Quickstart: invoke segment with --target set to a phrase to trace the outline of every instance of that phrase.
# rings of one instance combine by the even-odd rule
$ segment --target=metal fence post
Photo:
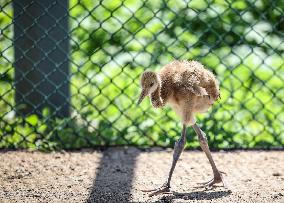
[[[64,117],[69,116],[70,90],[69,89],[69,46],[68,23],[68,0],[13,0],[14,14],[14,40],[15,60],[14,64],[15,70],[15,80],[17,113],[20,115],[25,115],[33,113],[40,115],[43,108],[48,107],[55,111],[56,116]]]

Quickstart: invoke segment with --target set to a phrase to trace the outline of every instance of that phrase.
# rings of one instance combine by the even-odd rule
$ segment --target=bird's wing
[[[197,95],[198,96],[204,96],[208,95],[208,94],[205,88],[198,86],[193,86],[192,89],[193,89],[193,93]]]
[[[194,94],[198,96],[204,96],[208,95],[208,93],[204,87],[201,87],[200,82],[200,80],[197,74],[196,73],[189,71],[191,72],[186,71],[183,76],[182,79],[182,84],[185,85],[186,83],[186,89]]]

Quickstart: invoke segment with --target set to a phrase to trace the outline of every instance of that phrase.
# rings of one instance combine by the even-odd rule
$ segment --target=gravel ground
[[[172,150],[162,150],[157,148],[145,151],[141,151],[134,148],[110,148],[103,151],[88,150],[72,152],[58,152],[48,153],[21,151],[0,151],[0,202],[225,202],[284,202],[284,151],[244,151],[214,152],[213,156],[219,169],[227,173],[225,179],[230,188],[217,187],[211,190],[206,190],[202,188],[195,189],[196,183],[208,180],[212,175],[210,166],[204,154],[199,151],[185,151],[182,155],[172,179],[172,194],[150,197],[140,190],[158,187],[165,181],[170,166]]]

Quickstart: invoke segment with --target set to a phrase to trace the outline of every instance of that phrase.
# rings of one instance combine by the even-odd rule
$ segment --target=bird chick
[[[141,82],[142,91],[138,100],[139,105],[145,97],[149,95],[153,107],[158,108],[164,107],[167,104],[172,107],[176,114],[180,116],[182,121],[183,127],[181,137],[175,144],[172,164],[167,181],[162,187],[154,190],[145,190],[154,192],[150,195],[154,195],[170,191],[170,183],[173,172],[177,162],[186,144],[186,127],[191,125],[198,136],[201,147],[205,153],[212,167],[214,178],[203,185],[206,187],[210,187],[217,183],[222,182],[225,187],[225,184],[221,173],[217,168],[214,162],[210,151],[205,133],[200,129],[196,123],[195,114],[198,113],[206,112],[220,96],[219,84],[213,73],[203,67],[201,63],[194,61],[174,61],[171,63],[166,65],[157,73],[149,71],[142,73]]]

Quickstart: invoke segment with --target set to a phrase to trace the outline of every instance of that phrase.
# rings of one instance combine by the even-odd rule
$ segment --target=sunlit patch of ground
[[[204,202],[284,202],[284,151],[246,151],[214,152],[213,156],[219,169],[228,174],[224,177],[230,189],[218,187],[211,190],[195,189],[196,183],[205,181],[210,179],[212,174],[210,166],[204,154],[199,151],[185,151],[178,163],[172,181],[172,194],[150,197],[140,190],[155,188],[163,184],[168,173],[172,156],[172,151],[157,148],[146,151],[141,151],[134,148],[110,148],[104,151],[87,150],[72,152],[55,152],[49,153],[18,151],[0,151],[0,202],[127,202]]]

